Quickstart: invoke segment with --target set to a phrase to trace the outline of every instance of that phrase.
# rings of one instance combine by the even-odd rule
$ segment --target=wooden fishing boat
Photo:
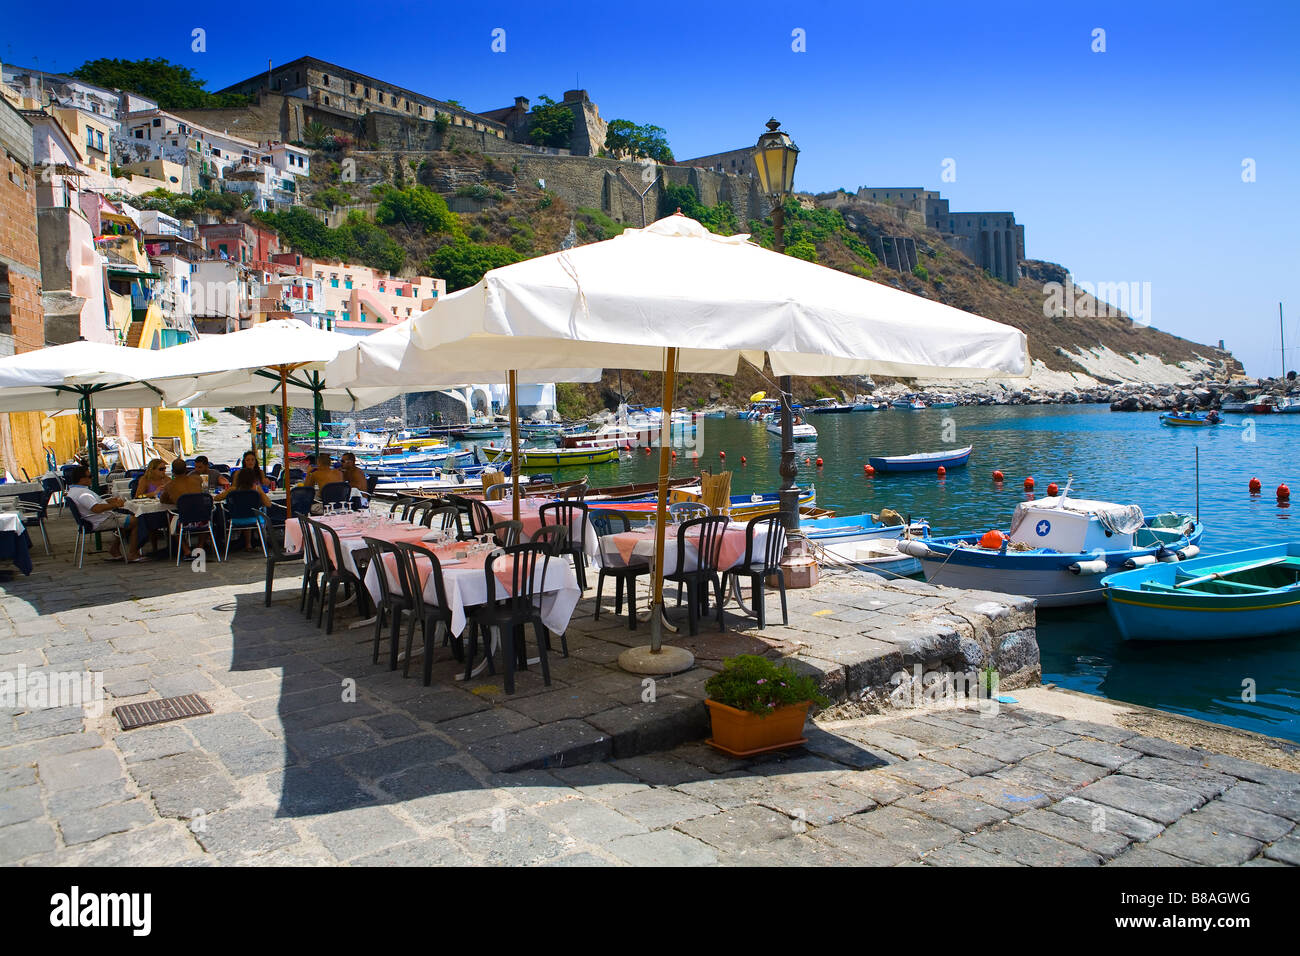
[[[1170,513],[1147,519],[1137,506],[1059,496],[1019,503],[1013,515],[1009,534],[999,531],[901,541],[899,549],[920,559],[928,581],[940,585],[1030,596],[1046,607],[1099,603],[1104,600],[1100,576],[1130,568],[1197,557],[1204,527],[1190,515]]]
[[[1175,564],[1156,564],[1110,575],[1101,581],[1110,612],[1124,640],[1218,640],[1300,634],[1300,542],[1290,542],[1208,556]]]
[[[503,438],[505,434],[504,428],[485,426],[461,429],[452,434],[463,440],[472,441]]]
[[[956,400],[948,398],[943,398],[939,400],[932,402],[929,407],[939,409],[953,408],[957,407],[958,403]]]
[[[1160,424],[1171,427],[1207,427],[1221,424],[1221,419],[1216,412],[1211,411],[1207,413],[1187,412],[1173,412],[1163,413],[1159,416]]]
[[[941,466],[947,469],[966,466],[974,446],[967,446],[958,450],[914,454],[903,456],[881,456],[869,458],[869,464],[878,472],[932,471]]]
[[[519,453],[521,466],[526,468],[583,466],[618,461],[621,449],[616,445],[604,445],[590,448],[534,448],[520,449]]]

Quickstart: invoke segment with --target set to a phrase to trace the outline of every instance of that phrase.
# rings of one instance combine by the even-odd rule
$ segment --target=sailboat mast
[[[1283,303],[1279,301],[1279,320],[1281,347],[1282,371],[1281,377],[1284,381],[1286,377],[1285,346],[1283,312]]]

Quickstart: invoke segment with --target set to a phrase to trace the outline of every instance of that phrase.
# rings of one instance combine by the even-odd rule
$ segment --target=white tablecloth
[[[563,634],[582,595],[574,569],[565,558],[552,558],[548,563],[545,575],[537,588],[541,593],[541,616],[544,624],[552,633]],[[447,600],[452,614],[451,634],[462,635],[467,622],[466,608],[486,603],[488,598],[486,572],[482,566],[462,567],[442,561],[440,557]],[[373,561],[366,571],[365,585],[376,602],[380,595],[378,571]],[[424,585],[423,598],[429,604],[437,604],[436,584],[431,574]],[[504,597],[508,589],[498,580],[495,590],[498,598]],[[389,588],[398,588],[398,582],[390,575]],[[509,567],[508,560],[499,559],[496,564]]]
[[[523,525],[522,540],[526,542],[541,525],[540,506],[549,502],[531,499],[520,501],[520,519]],[[599,536],[588,517],[581,523],[585,525],[584,554],[591,563],[598,564],[600,556]],[[513,514],[512,503],[509,498],[486,503],[498,521],[512,520]],[[570,541],[576,541],[581,533],[581,527],[569,524]],[[548,517],[554,518],[553,512],[548,512]]]
[[[14,512],[0,512],[0,533],[6,533],[10,532],[20,534],[26,530],[20,515]]]

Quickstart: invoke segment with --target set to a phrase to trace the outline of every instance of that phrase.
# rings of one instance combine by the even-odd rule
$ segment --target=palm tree
[[[324,123],[317,121],[312,121],[305,125],[303,132],[305,142],[314,148],[320,148],[324,140],[329,134],[329,129]]]

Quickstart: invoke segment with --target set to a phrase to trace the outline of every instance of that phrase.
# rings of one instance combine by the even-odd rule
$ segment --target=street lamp
[[[775,252],[784,253],[784,200],[792,193],[795,168],[799,151],[788,134],[780,129],[780,123],[773,118],[766,123],[768,131],[760,136],[753,154],[753,159],[761,190],[771,204],[771,213],[775,236]],[[787,538],[785,557],[790,558],[803,554],[802,537],[799,530],[798,490],[795,484],[798,468],[793,439],[793,421],[790,376],[781,376],[779,383],[781,394],[781,457],[779,470],[782,480],[780,491],[780,514]]]

